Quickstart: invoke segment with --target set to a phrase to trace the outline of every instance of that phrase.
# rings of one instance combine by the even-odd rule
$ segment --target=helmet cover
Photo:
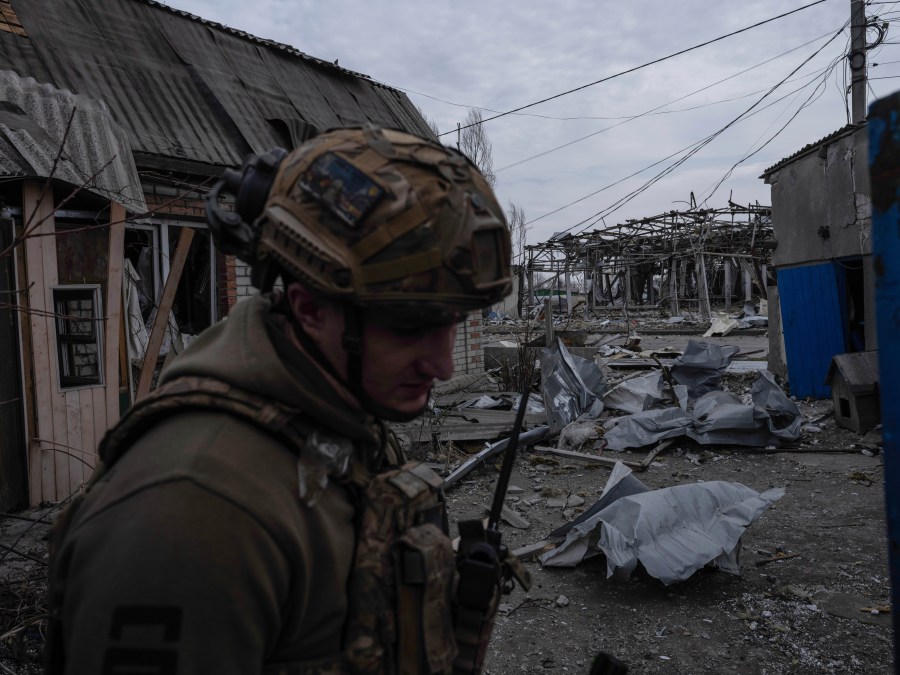
[[[471,161],[458,151],[404,132],[371,127],[328,130],[295,150],[282,160],[259,221],[255,266],[275,267],[300,281],[322,297],[376,310],[389,323],[414,325],[450,321],[458,315],[496,303],[511,291],[511,239],[503,211],[488,183]]]

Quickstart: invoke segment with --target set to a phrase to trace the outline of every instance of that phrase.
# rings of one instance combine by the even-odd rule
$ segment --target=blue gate
[[[778,270],[778,284],[790,393],[801,398],[807,397],[826,398],[831,396],[830,387],[824,384],[825,379],[833,356],[846,352],[843,299],[845,293],[843,275],[838,276],[834,261],[821,264]]]

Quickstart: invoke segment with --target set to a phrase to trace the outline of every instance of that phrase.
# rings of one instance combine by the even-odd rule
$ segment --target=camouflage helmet
[[[503,211],[486,180],[470,160],[455,150],[404,132],[371,127],[328,130],[287,155],[280,163],[259,220],[254,267],[288,274],[326,298],[394,314],[399,322],[432,322],[497,303],[511,291],[511,240]]]

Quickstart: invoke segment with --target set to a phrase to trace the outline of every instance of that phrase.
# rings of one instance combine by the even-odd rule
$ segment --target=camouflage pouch
[[[352,673],[378,674],[395,673],[449,673],[456,653],[452,624],[451,592],[455,584],[454,554],[446,530],[446,517],[441,491],[442,479],[423,464],[411,463],[376,475],[351,474],[350,484],[357,489],[358,521],[357,549],[348,592],[349,604],[345,640],[345,655]]]
[[[448,537],[431,523],[410,528],[400,540],[397,569],[399,632],[398,638],[399,672],[404,675],[421,672],[442,673],[451,668],[456,654],[455,642],[446,638],[453,635],[451,610],[452,601],[448,580],[453,580],[455,573],[455,555]],[[428,671],[418,669],[421,663],[427,664]]]

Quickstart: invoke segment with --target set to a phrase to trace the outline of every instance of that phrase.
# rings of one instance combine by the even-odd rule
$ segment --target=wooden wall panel
[[[93,396],[92,390],[82,390],[80,397],[81,413],[81,429],[82,435],[81,445],[82,451],[79,455],[83,461],[83,480],[88,481],[96,464],[96,447],[99,439],[95,437],[95,426]]]
[[[52,288],[59,285],[56,245],[54,210],[51,198],[41,204],[41,214],[45,221],[38,227],[42,234],[43,280],[45,291],[45,311],[49,314],[46,318],[48,341],[47,367],[50,386],[50,401],[52,409],[52,431],[50,435],[40,437],[50,442],[44,446],[45,457],[49,452],[54,465],[55,495],[51,501],[60,501],[70,494],[70,481],[69,477],[70,457],[64,453],[70,451],[66,448],[71,445],[68,441],[68,417],[65,393],[60,390],[59,381],[58,356],[55,333],[55,307],[53,301]]]
[[[31,503],[35,505],[44,500],[56,500],[56,490],[54,453],[45,452],[46,443],[42,439],[53,440],[53,415],[50,358],[53,351],[46,314],[48,305],[49,284],[45,279],[43,245],[47,239],[52,245],[52,237],[37,236],[26,239],[25,248],[28,290],[29,324],[31,330],[34,380],[34,416],[36,420],[36,437],[32,438],[29,449],[31,455],[29,464],[32,469],[40,467],[41,491],[30,495]],[[51,195],[46,195],[41,199],[42,184],[28,181],[23,186],[24,226],[33,229],[37,223],[52,212]],[[49,220],[49,226],[53,227],[53,220],[51,216],[31,232],[40,233],[45,231]]]
[[[65,457],[69,462],[68,483],[68,493],[70,494],[81,488],[84,480],[83,462],[81,461],[81,451],[84,447],[83,442],[82,413],[81,398],[85,390],[69,390],[64,393],[67,419],[67,429],[68,447],[64,448],[66,453]]]
[[[92,452],[96,452],[96,447],[105,432],[111,425],[108,420],[107,409],[106,389],[99,387],[95,387],[85,391],[93,395],[93,416],[94,438]]]
[[[106,271],[106,293],[101,306],[103,321],[99,330],[102,336],[103,385],[60,390],[52,288],[59,285],[58,263],[52,200],[49,194],[42,198],[43,183],[27,182],[23,188],[24,220],[35,236],[28,238],[25,245],[26,267],[25,280],[28,287],[30,343],[34,389],[29,411],[35,422],[29,450],[29,482],[31,503],[62,500],[81,488],[97,462],[96,448],[105,431],[119,419],[119,355],[122,309],[122,278],[126,213],[121,205],[112,203],[109,236],[109,261]]]

